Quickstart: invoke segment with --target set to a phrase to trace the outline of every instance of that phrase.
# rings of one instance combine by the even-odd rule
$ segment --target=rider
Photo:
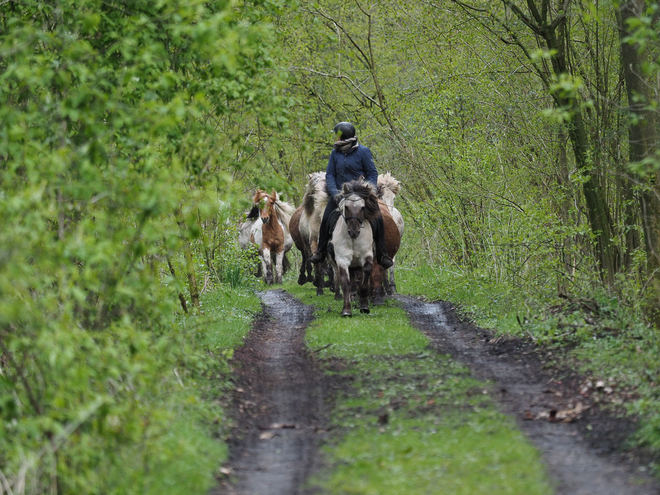
[[[336,222],[339,218],[338,205],[342,197],[340,191],[344,183],[357,179],[362,176],[376,188],[378,175],[370,149],[358,143],[355,127],[351,123],[345,122],[339,122],[333,129],[336,140],[329,158],[326,174],[327,189],[330,195],[330,199],[324,212],[320,228],[318,249],[308,260],[313,263],[318,263],[325,259],[327,252],[327,246]],[[384,233],[383,217],[379,214],[371,223],[376,249],[376,259],[381,266],[386,269],[392,266],[393,262],[386,252]]]

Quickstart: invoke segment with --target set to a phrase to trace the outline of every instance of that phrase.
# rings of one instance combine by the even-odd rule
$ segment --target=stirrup
[[[391,268],[394,264],[393,260],[387,255],[383,255],[379,261],[379,265],[380,264],[382,268],[387,269]]]
[[[318,263],[324,260],[325,256],[325,255],[321,253],[322,252],[318,250],[309,258],[309,262],[310,262],[314,264]]]

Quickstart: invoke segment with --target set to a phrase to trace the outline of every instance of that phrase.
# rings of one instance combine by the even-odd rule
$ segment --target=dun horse
[[[326,172],[316,172],[308,175],[308,183],[302,200],[302,204],[299,208],[300,216],[298,224],[298,234],[302,249],[303,262],[298,280],[300,285],[312,280],[317,289],[317,295],[322,295],[324,283],[323,276],[323,263],[314,264],[314,279],[310,280],[309,276],[311,269],[307,260],[317,249],[321,220],[329,198],[326,188]],[[305,278],[305,269],[308,274]]]
[[[351,271],[361,272],[361,277],[355,277],[360,280],[357,292],[359,297],[360,311],[364,313],[369,313],[369,281],[373,265],[374,254],[373,245],[373,235],[370,221],[377,217],[379,206],[374,187],[363,179],[358,179],[344,184],[342,188],[342,199],[339,205],[341,215],[337,221],[332,237],[333,253],[333,260],[335,267],[335,299],[341,299],[339,287],[340,281],[343,294],[344,305],[341,316],[352,316],[351,305]]]
[[[250,242],[257,244],[262,262],[262,272],[266,283],[270,285],[274,283],[281,284],[284,266],[285,254],[292,248],[293,240],[289,232],[289,224],[291,216],[294,212],[294,207],[280,200],[274,189],[270,195],[264,191],[259,190],[254,194],[253,203],[260,206],[260,218],[254,222],[250,230]]]

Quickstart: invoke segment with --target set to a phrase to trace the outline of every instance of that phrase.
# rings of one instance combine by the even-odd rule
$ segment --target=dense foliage
[[[243,5],[227,1],[135,1],[63,0],[55,2],[4,2],[0,11],[0,219],[0,462],[2,490],[17,493],[201,493],[208,489],[222,446],[196,430],[195,415],[181,410],[198,402],[194,386],[181,391],[183,380],[200,372],[200,352],[173,319],[180,302],[191,312],[200,304],[196,277],[215,273],[213,258],[220,248],[226,220],[236,213],[223,206],[234,194],[228,185],[243,148],[230,116],[239,114],[267,129],[284,119],[285,105],[277,94],[277,78],[269,75],[271,30],[268,18],[277,7],[267,2]]]

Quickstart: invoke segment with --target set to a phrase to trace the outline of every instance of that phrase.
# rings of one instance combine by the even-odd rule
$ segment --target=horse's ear
[[[342,191],[343,193],[347,193],[349,192],[349,188],[348,183],[344,183],[342,187]]]

